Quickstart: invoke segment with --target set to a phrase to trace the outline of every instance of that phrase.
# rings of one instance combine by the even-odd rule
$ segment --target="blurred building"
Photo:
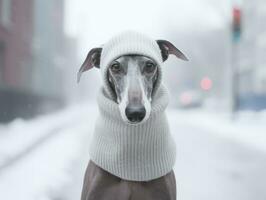
[[[69,85],[67,81],[77,60],[76,55],[76,39],[67,37],[64,32],[64,0],[0,0],[0,121],[8,121],[16,117],[30,117],[36,114],[53,110],[62,107],[68,100],[68,93],[71,93]]]
[[[266,18],[266,6],[264,0],[258,0],[252,1],[244,0],[242,5],[243,13],[243,18],[242,27],[243,31],[242,38],[241,42],[239,46],[239,54],[238,58],[239,62],[238,66],[239,78],[238,88],[239,92],[239,109],[253,109],[257,110],[266,108],[266,42],[266,28],[265,24]]]
[[[34,38],[33,42],[34,56],[34,64],[36,68],[33,70],[34,76],[34,88],[35,92],[46,97],[60,98],[63,94],[63,81],[65,60],[65,56],[66,50],[64,46],[66,39],[64,33],[63,27],[64,21],[64,0],[36,0],[34,6]]]
[[[33,0],[22,0],[18,1],[4,0],[0,0],[0,113],[0,120],[10,119],[15,112],[22,113],[24,109],[28,104],[30,98],[31,82],[32,61],[31,40],[33,36]]]

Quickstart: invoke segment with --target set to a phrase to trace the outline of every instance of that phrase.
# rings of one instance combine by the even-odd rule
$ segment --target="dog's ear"
[[[77,76],[77,80],[79,83],[82,73],[88,70],[89,70],[94,67],[99,68],[100,66],[100,60],[101,56],[102,48],[94,48],[90,50],[85,60],[80,68],[78,73]]]
[[[161,51],[161,56],[162,54],[163,61],[166,61],[168,58],[170,54],[175,55],[176,57],[186,61],[188,61],[187,57],[178,49],[170,42],[166,40],[156,40],[157,44],[158,44]]]

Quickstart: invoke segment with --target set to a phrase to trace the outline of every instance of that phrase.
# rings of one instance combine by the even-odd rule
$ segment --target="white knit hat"
[[[133,54],[146,56],[152,59],[157,63],[158,69],[158,77],[155,86],[153,90],[153,96],[158,88],[161,82],[161,77],[162,75],[161,70],[162,60],[161,51],[158,44],[155,40],[150,38],[143,34],[137,32],[131,31],[126,31],[112,38],[106,43],[104,44],[101,56],[100,67],[104,82],[104,87],[109,96],[114,99],[114,95],[112,90],[109,84],[107,75],[108,67],[112,61],[118,58],[123,55],[128,55]]]

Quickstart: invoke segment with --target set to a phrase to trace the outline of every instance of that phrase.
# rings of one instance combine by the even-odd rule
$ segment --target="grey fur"
[[[125,180],[113,175],[97,166],[93,161],[90,161],[87,168],[84,179],[83,183],[83,187],[82,191],[81,200],[176,200],[176,182],[175,178],[174,171],[172,170],[164,176],[150,181],[141,182],[131,181]]]
[[[157,77],[157,66],[154,60],[145,56],[137,55],[126,55],[118,58],[111,63],[108,69],[109,82],[113,89],[117,99],[117,103],[123,102],[123,98],[126,98],[125,107],[127,110],[126,114],[129,122],[139,122],[145,117],[147,108],[145,108],[145,103],[151,103],[151,96],[153,89],[153,87]],[[114,64],[116,67],[114,71],[113,68]],[[142,115],[142,117],[138,116]]]
[[[151,100],[151,96],[153,87],[157,77],[157,68],[156,64],[152,59],[145,56],[135,55],[125,55],[127,56],[122,56],[119,58],[113,61],[113,63],[119,63],[122,69],[120,73],[115,73],[111,70],[111,66],[110,65],[108,71],[109,79],[110,83],[115,92],[117,96],[117,103],[121,102],[121,95],[124,91],[126,86],[125,84],[127,80],[131,83],[129,92],[135,92],[134,89],[139,88],[138,83],[133,81],[135,80],[137,76],[141,76],[143,80],[144,86],[147,96],[148,99]],[[153,63],[155,67],[153,72],[151,73],[145,73],[145,69],[146,65],[144,64],[148,63],[146,62]],[[138,99],[130,98],[130,100],[129,104],[133,104],[142,100]],[[141,97],[140,93],[138,93],[134,96],[133,94],[129,94],[130,96],[135,97]]]

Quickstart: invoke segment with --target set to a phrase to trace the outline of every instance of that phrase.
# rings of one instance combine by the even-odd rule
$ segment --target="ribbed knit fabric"
[[[92,137],[90,148],[90,158],[100,167],[114,175],[126,180],[139,181],[148,181],[163,176],[172,170],[175,162],[175,144],[170,134],[167,119],[164,111],[168,103],[168,93],[165,87],[161,84],[162,74],[161,65],[162,67],[162,58],[160,49],[156,41],[142,34],[130,31],[126,31],[114,37],[104,44],[101,56],[100,65],[101,72],[104,82],[103,86],[100,91],[98,98],[98,102],[100,114],[96,124],[95,131]],[[130,54],[144,55],[151,58],[157,63],[158,69],[158,77],[152,93],[151,112],[150,117],[142,123],[133,125],[123,121],[119,109],[118,105],[115,101],[115,95],[109,84],[107,72],[110,64],[113,60],[123,55],[128,55]]]
[[[158,77],[155,86],[153,90],[153,96],[157,90],[160,85],[162,77],[161,69],[162,61],[161,51],[158,45],[154,39],[148,37],[144,34],[132,31],[126,31],[115,36],[105,43],[101,54],[100,67],[102,75],[104,82],[104,86],[109,96],[113,99],[115,99],[115,94],[114,96],[113,91],[110,87],[109,82],[108,84],[107,70],[111,62],[115,59],[123,55],[129,55],[133,54],[142,55],[152,58],[157,64],[158,68]]]
[[[90,158],[100,167],[114,175],[126,180],[139,181],[148,181],[163,176],[172,170],[175,162],[176,151],[174,141],[170,134],[167,119],[165,113],[166,106],[168,105],[168,93],[165,87],[161,85],[153,99],[151,114],[148,120],[143,123],[134,125],[126,123],[121,118],[118,106],[118,104],[113,101],[106,92],[104,88],[101,89],[97,99],[100,113],[91,142],[90,149]]]

